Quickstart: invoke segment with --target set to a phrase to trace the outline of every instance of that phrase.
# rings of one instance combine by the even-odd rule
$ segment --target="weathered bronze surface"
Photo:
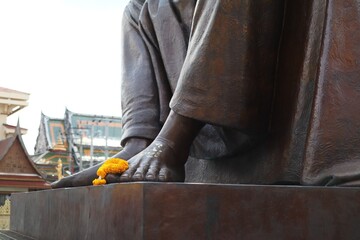
[[[304,239],[308,240],[329,239],[360,239],[360,231],[358,224],[360,220],[360,192],[358,188],[346,188],[279,186],[225,185],[142,183],[131,183],[127,184],[114,184],[101,187],[85,187],[16,194],[12,198],[12,207],[11,230],[38,239],[119,239],[127,240],[156,239],[262,239]]]
[[[124,114],[124,138],[139,137],[154,139],[158,133],[170,110],[168,104],[179,114],[208,123],[200,132],[192,145],[193,155],[186,167],[186,182],[248,183],[272,184],[277,182],[310,185],[357,185],[360,174],[360,80],[360,30],[360,14],[357,0],[333,1],[203,1],[199,0],[194,14],[195,1],[187,1],[187,5],[179,1],[149,1],[142,5],[143,1],[135,1],[129,5],[125,20],[125,47],[122,98]],[[212,161],[201,160],[213,157]]]
[[[124,11],[123,30],[123,72],[122,81],[123,139],[124,151],[116,155],[129,160],[130,168],[120,176],[109,178],[109,182],[150,181],[183,181],[194,182],[271,184],[284,183],[307,185],[360,185],[360,85],[360,9],[358,0],[330,0],[252,1],[198,0],[186,1],[164,0],[132,0]],[[87,185],[95,174],[97,166],[76,177],[71,177],[53,185],[59,187]],[[139,139],[147,139],[147,145],[132,151],[138,144]],[[157,155],[151,152],[158,146],[162,146]]]
[[[248,0],[229,1],[213,0],[183,1],[169,0],[132,0],[125,11],[123,24],[124,64],[122,91],[122,103],[124,126],[123,151],[116,156],[129,160],[129,169],[120,176],[111,175],[106,178],[107,182],[144,181],[181,181],[207,183],[248,183],[257,185],[162,184],[150,183],[121,184],[56,190],[13,195],[12,202],[11,230],[40,239],[360,239],[360,190],[351,186],[360,185],[360,6],[357,0],[290,0],[286,1]],[[54,184],[54,188],[89,185],[96,176],[96,166],[90,169]],[[307,185],[348,186],[347,188],[330,187],[288,186],[293,185]]]

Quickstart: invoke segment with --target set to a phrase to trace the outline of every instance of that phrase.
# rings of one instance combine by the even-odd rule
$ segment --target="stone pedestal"
[[[319,187],[234,185],[134,183],[95,186],[13,194],[11,210],[11,231],[37,239],[147,239],[254,239],[360,239],[360,188],[331,188]]]

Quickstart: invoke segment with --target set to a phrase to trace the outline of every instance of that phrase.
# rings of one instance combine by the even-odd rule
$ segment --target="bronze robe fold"
[[[312,185],[356,185],[360,176],[360,46],[360,13],[358,0],[348,0],[307,1],[301,0],[284,1],[206,0],[191,1],[149,0],[145,1],[130,1],[124,17],[124,69],[122,91],[122,100],[124,127],[124,141],[131,136],[155,138],[171,107],[176,113],[208,123],[194,142],[192,153],[199,158],[216,158],[212,161],[190,158],[186,167],[186,181],[199,182],[272,184],[277,183],[286,183]]]
[[[177,91],[179,78],[187,52],[195,6],[197,1],[193,0],[189,1],[148,1],[136,0],[129,3],[124,13],[122,30],[123,38],[123,69],[121,94],[122,92],[123,129],[122,142],[123,146],[129,137],[139,137],[154,139],[168,116],[170,109],[169,104],[173,94]],[[257,136],[250,136],[237,130],[207,124],[195,140],[191,151],[191,155],[202,158],[211,159],[232,155],[249,147]]]

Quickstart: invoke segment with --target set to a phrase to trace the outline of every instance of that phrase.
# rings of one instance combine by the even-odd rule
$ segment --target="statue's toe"
[[[131,177],[129,173],[126,172],[124,173],[120,176],[120,182],[129,182],[131,179]]]
[[[137,171],[137,173],[136,171],[132,178],[133,181],[143,181],[144,179],[144,175],[141,171]]]

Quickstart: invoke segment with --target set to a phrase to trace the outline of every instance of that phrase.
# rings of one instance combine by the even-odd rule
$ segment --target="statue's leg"
[[[130,2],[124,12],[122,29],[123,39],[123,65],[122,88],[123,132],[121,144],[125,148],[114,156],[112,156],[128,160],[149,145],[160,131],[158,97],[158,90],[155,82],[153,78],[153,71],[150,57],[142,36],[139,31],[137,19],[139,19],[140,9],[137,3],[142,3],[143,1],[139,0]],[[64,178],[52,184],[53,188],[80,186],[91,185],[93,180],[97,177],[96,173],[101,163],[73,175]],[[112,182],[113,176],[109,176],[109,182]]]
[[[189,119],[170,112],[169,104],[172,92],[176,87],[185,57],[195,4],[196,0],[182,1],[163,0],[146,2],[143,6],[139,19],[139,30],[147,49],[137,55],[149,54],[152,72],[144,72],[140,69],[133,70],[135,64],[128,64],[129,68],[127,71],[134,71],[134,75],[144,76],[149,80],[153,76],[153,82],[147,81],[148,86],[131,85],[138,89],[129,89],[125,81],[122,87],[122,96],[124,131],[123,138],[128,138],[132,126],[136,129],[140,129],[140,135],[145,129],[139,124],[134,124],[133,121],[146,122],[144,126],[165,123],[156,140],[145,151],[129,160],[130,169],[122,175],[121,181],[145,180],[158,181],[184,181],[184,164],[187,159],[190,146],[200,127],[198,122]],[[129,114],[134,112],[151,111],[160,113],[157,119],[160,123],[148,117],[144,118],[141,114],[130,116]],[[158,93],[157,100],[143,97],[144,93],[155,86],[158,88],[148,93]],[[109,183],[120,181],[120,176],[108,175],[106,179]],[[139,136],[138,132],[132,136]],[[152,107],[148,104],[157,104]]]
[[[205,122],[235,128],[249,132],[262,133],[268,128],[276,60],[282,23],[283,1],[206,1],[198,0],[194,15],[188,50],[171,102],[172,110],[159,134],[154,140],[149,147],[129,160],[130,168],[120,176],[120,181],[184,181],[184,165],[188,157],[190,146]]]
[[[188,37],[186,33],[191,26],[192,12],[194,8],[194,1],[175,2],[169,1],[163,1],[159,11],[151,12],[157,4],[155,0],[151,2],[152,6],[143,0],[135,0],[130,2],[125,10],[123,18],[122,34],[123,64],[121,94],[123,131],[121,144],[125,148],[114,156],[128,160],[149,145],[158,134],[170,111],[169,104],[171,93],[171,86],[176,86],[176,82],[185,57]],[[90,185],[96,176],[96,172],[100,165],[96,165],[81,172],[65,178],[53,184],[53,188]],[[109,174],[106,179],[110,183],[117,181],[119,176]],[[166,17],[167,29],[162,25]],[[168,39],[169,34],[178,37]],[[177,13],[181,14],[175,17]]]

